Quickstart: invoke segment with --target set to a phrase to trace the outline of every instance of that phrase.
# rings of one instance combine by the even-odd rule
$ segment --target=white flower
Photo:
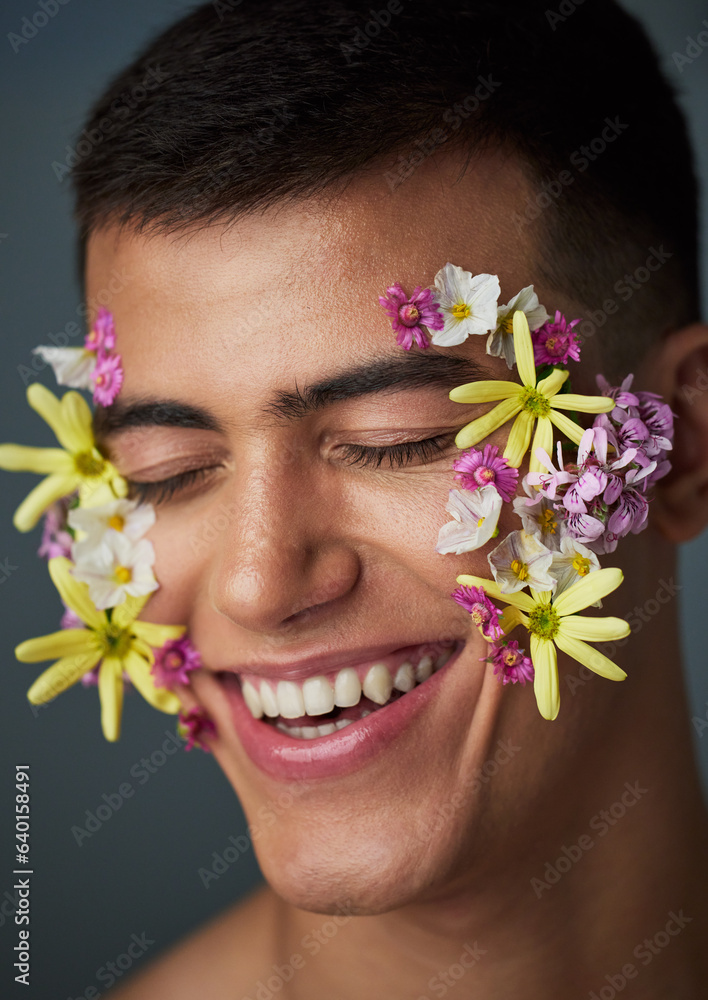
[[[495,328],[497,321],[497,304],[500,293],[498,276],[484,273],[474,276],[458,266],[448,263],[436,275],[434,296],[443,311],[444,325],[442,330],[432,332],[432,343],[441,346],[453,346],[463,343],[468,336],[484,334]]]
[[[529,500],[519,495],[512,500],[514,510],[521,519],[523,528],[527,533],[535,535],[548,549],[559,550],[563,529],[563,522],[552,502],[527,483],[524,476],[523,486],[528,495]]]
[[[489,554],[488,559],[494,577],[502,593],[513,593],[527,587],[539,592],[552,591],[555,586],[555,581],[548,573],[553,557],[553,552],[544,545],[535,535],[520,530],[512,532]]]
[[[436,550],[440,554],[459,554],[477,549],[484,545],[495,533],[503,501],[501,496],[494,486],[488,485],[474,491],[450,490],[446,510],[453,515],[454,521],[446,523],[440,530]]]
[[[31,352],[40,356],[43,360],[51,365],[58,384],[75,388],[93,390],[91,377],[96,365],[96,353],[82,348],[63,348],[47,346],[39,346]]]
[[[533,285],[524,288],[505,305],[499,306],[497,312],[496,329],[490,335],[487,341],[486,354],[497,357],[504,357],[509,369],[513,368],[516,362],[513,339],[512,323],[514,310],[522,310],[526,316],[530,331],[536,330],[550,318],[544,307],[540,304]]]
[[[143,537],[155,522],[155,512],[152,505],[124,499],[120,499],[97,507],[87,508],[78,507],[70,510],[68,514],[68,524],[76,532],[81,534],[81,541],[76,542],[74,547],[78,552],[78,558],[82,558],[102,542],[107,531],[114,531],[124,534],[127,539],[134,542]]]
[[[81,548],[84,543],[76,543],[72,548],[72,556],[78,556],[72,572],[75,579],[88,584],[90,598],[99,610],[115,607],[123,602],[127,596],[141,597],[157,589],[158,585],[152,570],[155,557],[153,546],[149,540],[143,538],[133,544],[124,534],[110,529],[104,534],[102,542],[97,546]]]
[[[560,539],[560,552],[554,552],[550,569],[550,575],[556,580],[557,586],[554,597],[558,597],[561,593],[577,582],[585,577],[591,572],[599,570],[600,566],[597,556],[592,551],[572,537],[566,535]],[[601,601],[591,606],[602,607]]]

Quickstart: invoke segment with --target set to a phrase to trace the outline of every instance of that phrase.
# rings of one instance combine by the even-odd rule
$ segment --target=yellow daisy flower
[[[59,656],[58,661],[40,675],[28,691],[28,699],[33,704],[41,704],[52,699],[75,683],[86,673],[100,663],[98,679],[102,729],[106,740],[113,741],[119,738],[123,700],[123,673],[124,669],[138,691],[154,708],[173,714],[180,710],[180,701],[170,690],[155,687],[150,670],[155,658],[151,648],[162,646],[167,640],[179,638],[185,631],[185,626],[161,625],[135,620],[151,595],[135,598],[129,597],[120,605],[108,611],[98,611],[89,597],[87,585],[76,580],[71,574],[71,562],[64,557],[50,559],[48,563],[50,575],[65,604],[75,612],[87,627],[63,630],[23,642],[15,650],[16,658],[23,662],[37,662]]]
[[[625,679],[626,673],[607,657],[583,640],[598,641],[618,640],[629,635],[631,630],[627,622],[615,617],[586,617],[575,614],[612,592],[622,583],[623,575],[619,568],[604,568],[592,572],[554,598],[552,591],[503,593],[494,581],[470,575],[457,576],[458,584],[483,588],[489,597],[509,605],[500,618],[500,624],[506,634],[521,623],[530,633],[530,651],[535,670],[534,691],[541,716],[549,720],[556,719],[560,706],[560,698],[556,647],[599,675],[611,680],[619,681]]]
[[[39,448],[8,444],[0,445],[0,468],[12,471],[29,471],[48,475],[30,493],[16,510],[13,521],[17,529],[24,532],[32,529],[46,509],[59,499],[72,493],[78,488],[81,506],[95,506],[127,495],[127,484],[114,467],[98,450],[93,436],[91,411],[86,401],[78,392],[69,391],[60,399],[41,384],[35,382],[27,389],[27,398],[30,405],[49,424],[63,448]]]
[[[516,310],[513,317],[513,332],[516,361],[522,384],[501,380],[474,382],[459,386],[450,391],[449,399],[463,403],[501,402],[485,415],[472,421],[459,431],[454,442],[460,450],[476,444],[515,416],[504,453],[510,465],[519,467],[529,446],[535,421],[536,427],[530,458],[530,471],[544,471],[536,456],[536,448],[543,448],[550,456],[553,448],[553,424],[572,441],[579,445],[584,429],[558,410],[582,411],[592,413],[609,412],[615,405],[613,400],[604,396],[586,396],[570,393],[558,394],[569,374],[566,370],[555,369],[545,378],[537,383],[532,340],[527,319],[523,311]]]

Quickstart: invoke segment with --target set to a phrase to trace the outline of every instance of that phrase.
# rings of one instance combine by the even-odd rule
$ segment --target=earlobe
[[[672,471],[657,484],[655,497],[651,504],[651,519],[655,527],[672,543],[681,543],[696,537],[708,523],[708,324],[697,323],[672,333],[649,355],[635,384],[638,389],[651,389],[660,393],[669,404],[675,415],[674,448],[670,455]]]

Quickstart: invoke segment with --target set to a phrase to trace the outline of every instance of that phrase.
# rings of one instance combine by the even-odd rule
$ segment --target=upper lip
[[[260,661],[256,656],[247,664],[237,664],[222,668],[211,668],[235,673],[287,680],[300,680],[308,677],[339,670],[382,658],[392,653],[430,643],[441,642],[455,642],[458,646],[463,640],[445,636],[435,639],[428,636],[417,641],[396,641],[352,649],[330,650],[310,653],[297,659],[270,659],[266,662]]]

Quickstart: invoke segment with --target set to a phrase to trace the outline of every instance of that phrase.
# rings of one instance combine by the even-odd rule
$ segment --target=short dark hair
[[[397,186],[420,158],[440,148],[461,149],[468,159],[489,148],[503,148],[519,158],[536,191],[534,200],[509,221],[509,240],[527,225],[540,255],[538,276],[588,308],[598,323],[622,282],[656,249],[665,260],[618,319],[606,320],[614,361],[624,365],[628,327],[645,342],[698,316],[697,187],[685,122],[642,27],[612,0],[577,0],[565,14],[548,8],[548,0],[393,0],[374,10],[370,0],[217,0],[200,6],[161,34],[114,80],[90,112],[84,133],[89,150],[72,169],[82,268],[89,232],[110,222],[143,230],[174,231],[190,225],[234,220],[246,212],[337,188],[362,169],[378,162],[391,188]]]

